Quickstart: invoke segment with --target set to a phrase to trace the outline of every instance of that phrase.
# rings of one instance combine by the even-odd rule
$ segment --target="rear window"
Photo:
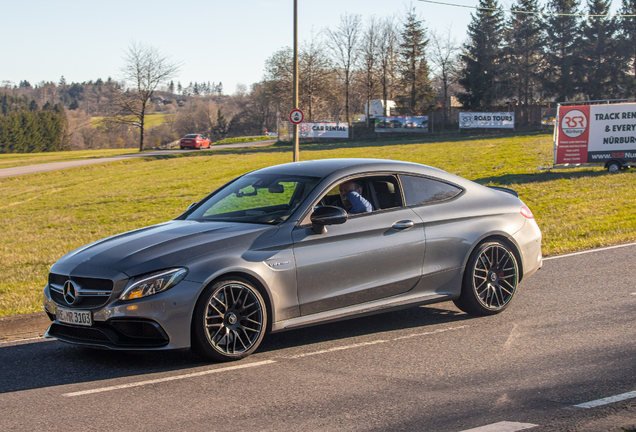
[[[428,178],[408,175],[400,175],[405,199],[407,205],[415,205],[439,202],[451,199],[461,193],[462,189],[450,184]]]
[[[188,134],[190,135],[186,135],[185,138],[197,138],[198,136],[198,134]]]

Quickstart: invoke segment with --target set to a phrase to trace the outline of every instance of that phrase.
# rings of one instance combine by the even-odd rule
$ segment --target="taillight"
[[[525,217],[529,219],[533,219],[534,217],[530,209],[526,206],[522,206],[520,210],[520,213]]]

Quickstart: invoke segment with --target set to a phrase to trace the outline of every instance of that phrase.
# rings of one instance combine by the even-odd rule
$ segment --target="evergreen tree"
[[[620,13],[624,15],[633,15],[630,17],[622,17],[620,21],[621,38],[620,39],[621,50],[624,54],[625,66],[627,73],[625,76],[626,97],[636,97],[636,6],[636,0],[623,0]]]
[[[426,37],[426,30],[421,22],[418,18],[414,7],[408,11],[403,24],[403,28],[400,37],[399,49],[401,86],[403,90],[407,95],[406,99],[411,110],[416,110],[426,106],[429,99],[434,95],[429,80],[429,70],[426,58],[426,47],[429,41]]]
[[[580,38],[579,18],[575,16],[561,15],[549,15],[546,20],[546,49],[545,60],[547,68],[543,75],[542,86],[548,94],[554,97],[557,102],[563,102],[575,96],[579,88],[574,72],[576,65],[576,43]],[[548,12],[562,14],[578,14],[579,0],[550,0],[548,4]]]
[[[507,43],[504,51],[507,62],[506,80],[508,84],[509,94],[515,97],[524,107],[522,114],[526,124],[529,120],[528,107],[538,97],[541,69],[541,62],[544,54],[543,50],[544,42],[543,32],[544,24],[539,14],[531,13],[512,13],[505,32]],[[517,4],[512,6],[512,10],[517,10],[521,12],[539,12],[538,0],[518,0]]]
[[[579,79],[582,85],[583,93],[587,94],[590,100],[612,99],[623,97],[624,91],[620,85],[624,83],[624,69],[623,54],[620,49],[617,36],[618,24],[614,18],[608,17],[589,16],[583,27],[583,36],[580,42],[580,53],[579,58],[581,63]],[[588,0],[589,15],[605,15],[609,13],[611,0]]]
[[[465,52],[460,56],[464,66],[461,72],[461,77],[458,81],[464,88],[466,92],[458,94],[458,99],[467,109],[488,109],[502,96],[502,86],[500,80],[502,69],[502,36],[504,17],[497,0],[480,0],[479,7],[476,14],[472,15],[472,20],[468,28],[469,41],[464,46]]]

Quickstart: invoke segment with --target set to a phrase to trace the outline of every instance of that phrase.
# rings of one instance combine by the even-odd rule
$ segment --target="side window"
[[[422,177],[407,175],[399,175],[403,186],[406,205],[414,205],[439,202],[453,198],[462,192],[460,188],[443,182]]]
[[[398,182],[396,176],[365,176],[363,177],[349,179],[333,187],[320,201],[318,205],[327,205],[345,208],[351,215],[356,214],[365,213],[394,208],[403,206]],[[353,190],[359,193],[355,205],[344,198],[348,190]]]

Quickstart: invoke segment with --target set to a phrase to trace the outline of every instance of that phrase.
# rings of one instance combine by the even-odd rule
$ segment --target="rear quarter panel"
[[[525,219],[519,211],[522,204],[519,199],[503,192],[495,191],[478,185],[470,186],[461,195],[449,201],[412,207],[423,222],[426,239],[426,248],[422,272],[422,281],[418,286],[423,289],[433,290],[437,293],[455,297],[460,295],[463,272],[471,252],[483,240],[492,236],[504,237],[518,249],[520,249],[512,235],[524,227]]]

